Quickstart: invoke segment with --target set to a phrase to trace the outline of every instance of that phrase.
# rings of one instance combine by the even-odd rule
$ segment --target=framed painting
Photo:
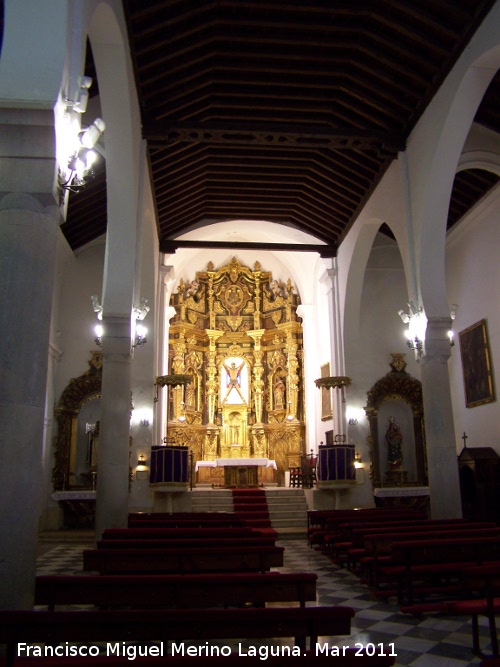
[[[321,401],[322,413],[321,420],[325,421],[333,419],[333,410],[331,394],[331,390],[325,387],[321,387]],[[321,366],[321,378],[325,378],[330,377],[330,363],[326,363]]]
[[[492,402],[495,400],[490,356],[487,333],[486,320],[481,320],[459,333],[460,346],[464,383],[466,407],[473,407]]]

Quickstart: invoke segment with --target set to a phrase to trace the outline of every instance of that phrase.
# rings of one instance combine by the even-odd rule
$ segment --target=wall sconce
[[[70,152],[69,156],[63,167],[59,166],[59,175],[58,179],[62,201],[65,191],[77,192],[79,188],[84,187],[90,178],[94,177],[93,167],[98,157],[98,152],[96,148],[97,142],[105,130],[105,122],[100,118],[96,118],[92,124],[87,128],[78,132],[74,148]]]
[[[147,328],[139,324],[136,328],[134,343],[132,344],[132,348],[138,347],[142,347],[147,341]],[[98,347],[102,347],[103,326],[98,324],[94,327],[95,335],[95,342]]]
[[[141,453],[138,458],[136,470],[136,479],[142,481],[147,481],[148,477],[147,466],[147,462],[145,456]]]
[[[150,308],[147,304],[149,299],[142,297],[139,305],[133,307],[133,315],[135,318],[135,324],[134,343],[132,344],[132,348],[144,346],[147,341],[147,328],[141,323],[145,318],[150,310]]]
[[[97,324],[94,329],[95,335],[94,341],[98,347],[101,347],[102,345],[103,328],[101,324]]]
[[[147,407],[141,408],[133,411],[131,418],[131,424],[134,426],[138,426],[144,428],[148,428],[151,424],[153,420],[153,412],[151,408]]]
[[[364,468],[364,464],[363,464],[361,456],[359,452],[356,452],[355,454],[354,465],[355,469],[359,469]]]
[[[132,344],[132,348],[144,346],[147,341],[147,328],[140,324],[136,324],[135,331],[134,343]]]
[[[348,406],[346,410],[346,417],[349,425],[354,426],[358,425],[360,421],[365,415],[363,408],[357,408],[352,406]]]
[[[458,305],[457,304],[453,304],[450,309],[450,316],[453,322],[456,318],[456,313],[458,309]],[[450,347],[453,347],[455,344],[454,338],[454,334],[453,330],[449,330],[448,332],[448,336],[450,341]]]
[[[425,333],[427,325],[427,319],[421,306],[417,308],[413,302],[409,302],[408,305],[409,309],[409,313],[405,313],[403,310],[399,310],[398,313],[403,323],[408,324],[408,328],[406,332],[407,340],[407,344],[410,349],[414,350],[416,359],[418,362],[423,354],[424,348]]]

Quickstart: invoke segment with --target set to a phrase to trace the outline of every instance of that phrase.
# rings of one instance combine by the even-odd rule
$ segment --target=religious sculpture
[[[385,438],[388,446],[388,461],[390,468],[397,468],[401,467],[403,459],[402,444],[403,439],[400,427],[392,416],[389,419],[389,426],[387,430]]]
[[[245,366],[245,362],[243,362],[237,367],[234,361],[228,366],[224,363],[223,365],[226,372],[226,383],[227,391],[224,400],[225,402],[234,387],[244,404],[246,402],[244,396],[241,390],[241,372],[244,366]]]
[[[281,376],[278,376],[274,384],[274,403],[275,409],[283,408],[285,399],[285,385]]]

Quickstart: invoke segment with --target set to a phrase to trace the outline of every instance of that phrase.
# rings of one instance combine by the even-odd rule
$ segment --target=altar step
[[[303,489],[277,487],[265,489],[268,508],[272,526],[278,533],[280,537],[293,537],[299,535],[306,534],[307,528],[307,504]],[[195,489],[191,492],[192,512],[217,511],[234,512],[232,490],[214,489]]]
[[[280,532],[280,537],[284,529],[294,529],[293,532],[306,532],[307,528],[307,513],[308,507],[303,489],[294,489],[279,487],[275,489],[266,489],[266,496],[272,527]]]
[[[214,511],[229,512],[233,512],[233,495],[230,489],[200,489],[194,488],[191,497],[192,511],[195,512]]]

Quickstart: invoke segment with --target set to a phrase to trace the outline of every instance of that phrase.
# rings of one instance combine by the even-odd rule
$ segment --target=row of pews
[[[326,644],[320,638],[350,635],[354,610],[347,606],[316,606],[317,574],[309,572],[281,572],[272,569],[282,567],[284,548],[276,545],[277,532],[268,526],[250,527],[240,518],[230,513],[208,512],[196,514],[130,515],[128,529],[106,529],[94,548],[83,551],[83,567],[87,574],[66,576],[48,575],[35,577],[35,610],[0,610],[0,643],[6,646],[4,664],[8,667],[52,666],[71,667],[90,663],[98,667],[126,664],[131,658],[136,665],[186,665],[194,660],[199,666],[226,658],[244,657],[261,665],[263,659],[273,667],[291,663],[327,665],[335,659],[337,667],[388,667],[395,662],[395,653],[380,646],[368,652],[361,647],[338,647]],[[278,646],[269,640],[270,654],[264,655],[266,640],[292,638],[294,643]]]
[[[500,526],[490,522],[470,521],[465,519],[433,520],[407,510],[371,510],[335,510],[321,512],[318,516],[313,510],[308,517],[308,538],[310,546],[326,553],[341,567],[346,567],[358,574],[377,596],[386,599],[396,596],[402,612],[411,614],[440,613],[471,616],[472,620],[472,648],[475,653],[481,654],[478,616],[487,616],[493,657],[498,657],[499,653],[495,616],[500,613]]]

